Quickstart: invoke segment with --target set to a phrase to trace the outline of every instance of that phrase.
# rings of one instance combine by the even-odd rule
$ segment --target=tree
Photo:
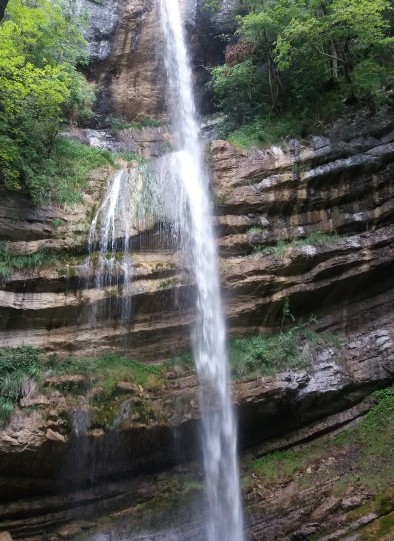
[[[18,188],[24,185],[29,185],[29,180],[38,171],[41,160],[49,155],[66,111],[75,108],[75,103],[80,97],[86,84],[76,70],[76,66],[87,59],[86,43],[79,27],[73,20],[70,10],[70,3],[62,0],[10,0],[7,11],[7,18],[0,24],[0,179],[7,187]]]
[[[264,76],[270,91],[267,105],[280,116],[287,111],[304,111],[318,105],[325,92],[334,90],[337,96],[355,95],[358,99],[376,103],[384,101],[384,88],[393,83],[394,39],[392,35],[392,4],[387,0],[247,0],[243,3],[249,12],[238,18],[238,27],[231,47],[244,51],[248,50],[248,56],[239,59],[240,63],[249,62],[249,71]],[[225,72],[220,68],[213,73],[214,85],[225,108],[232,89],[226,92],[226,83],[222,80],[217,85],[218,77],[223,78]],[[229,54],[231,69],[227,73],[230,79],[235,69],[234,54]],[[260,111],[267,107],[260,103]],[[234,113],[225,109],[229,115]]]

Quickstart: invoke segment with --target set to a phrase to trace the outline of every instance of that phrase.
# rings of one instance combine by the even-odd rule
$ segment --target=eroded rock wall
[[[108,116],[118,117],[128,120],[140,120],[148,118],[167,118],[167,96],[162,33],[159,21],[158,0],[105,0],[99,3],[92,0],[79,0],[79,11],[88,13],[90,21],[86,34],[88,40],[91,58],[87,71],[88,78],[97,84],[98,90],[97,112],[102,121]],[[225,2],[219,13],[213,13],[205,9],[202,0],[185,0],[183,7],[187,24],[187,34],[191,52],[195,91],[198,106],[201,113],[208,113],[214,110],[213,96],[207,85],[210,78],[210,68],[223,62],[225,43],[220,36],[234,24],[234,17],[239,7],[239,0]]]
[[[209,153],[221,263],[222,282],[228,329],[232,336],[281,331],[286,302],[294,319],[315,317],[314,329],[336,331],[341,345],[319,349],[306,369],[282,373],[274,377],[253,377],[234,386],[234,399],[238,412],[241,446],[257,456],[273,450],[286,448],[350,424],[362,417],[372,404],[362,402],[373,390],[392,384],[394,374],[393,277],[393,129],[389,122],[354,128],[340,142],[337,137],[313,139],[308,143],[295,142],[251,152],[241,151],[221,140],[211,143]],[[19,270],[1,281],[0,292],[1,317],[0,338],[2,346],[34,345],[62,356],[90,357],[105,351],[128,353],[133,358],[157,361],[188,349],[193,316],[192,303],[194,287],[190,272],[163,231],[142,232],[133,240],[142,250],[134,254],[136,291],[132,298],[133,316],[128,325],[119,324],[122,300],[117,287],[96,289],[94,273],[82,278],[89,224],[111,170],[103,168],[93,175],[82,205],[72,208],[35,208],[20,195],[3,192],[0,219],[2,246],[20,255],[44,250],[57,256],[38,269]],[[174,373],[157,394],[119,384],[119,424],[103,421],[86,424],[84,433],[73,432],[71,420],[90,413],[91,387],[76,399],[50,387],[42,394],[36,394],[17,408],[10,424],[0,432],[0,483],[3,502],[3,525],[18,537],[41,534],[73,520],[96,515],[149,500],[152,474],[199,457],[196,429],[199,415],[195,374]],[[268,514],[257,510],[265,500],[254,494],[250,501],[253,517],[250,528],[258,535],[267,530],[267,539],[277,538],[276,520],[286,529],[292,526],[279,520],[275,505]],[[303,517],[318,512],[318,499],[305,493],[305,507],[298,505],[294,524],[303,531]],[[122,403],[138,405],[138,409],[123,408]],[[95,325],[90,324],[91,313],[96,313]],[[35,512],[29,512],[34,498]],[[131,482],[119,481],[126,475]]]
[[[258,151],[243,152],[223,141],[214,141],[210,147],[214,197],[217,203],[216,216],[226,317],[230,335],[235,336],[279,331],[282,323],[284,302],[288,302],[292,314],[296,319],[316,316],[315,328],[346,331],[358,329],[391,310],[393,294],[393,205],[394,137],[391,124],[385,123],[343,140],[317,139],[306,145],[294,141],[285,148],[273,147]],[[81,282],[89,224],[109,170],[102,170],[92,179],[91,195],[87,194],[83,206],[62,210],[51,207],[36,209],[18,196],[5,195],[0,211],[1,237],[9,250],[20,253],[43,251],[56,252],[57,260],[42,268],[16,272],[1,284],[0,294],[2,314],[0,338],[4,347],[27,343],[64,356],[71,354],[86,356],[102,351],[131,349],[133,356],[150,361],[166,358],[188,348],[194,287],[189,270],[159,227],[153,235],[142,233],[132,241],[140,252],[135,254],[135,292],[132,296],[133,316],[129,326],[120,324],[122,275],[118,276],[120,286],[96,289],[93,275]],[[93,329],[89,321],[93,309],[99,314],[97,328]]]

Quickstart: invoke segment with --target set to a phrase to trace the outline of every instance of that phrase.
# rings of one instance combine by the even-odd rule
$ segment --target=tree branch
[[[345,60],[327,53],[321,50],[317,47],[316,46],[317,51],[324,56],[325,56],[338,61],[344,64],[348,65],[349,63]]]

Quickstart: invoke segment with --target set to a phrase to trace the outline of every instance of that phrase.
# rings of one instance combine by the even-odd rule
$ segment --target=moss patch
[[[296,481],[302,487],[336,477],[334,488],[337,495],[343,495],[351,485],[370,490],[377,494],[383,492],[387,486],[394,485],[394,456],[392,452],[392,442],[394,438],[394,387],[374,393],[377,404],[358,425],[326,441],[318,441],[303,445],[296,449],[274,452],[255,460],[248,465],[244,479],[244,487],[250,487],[257,483],[261,483],[268,487],[281,483]],[[380,507],[386,506],[386,510],[392,509],[393,501],[389,498],[380,502]]]

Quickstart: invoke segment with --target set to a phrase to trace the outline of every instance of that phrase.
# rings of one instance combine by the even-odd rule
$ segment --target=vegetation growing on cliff
[[[257,377],[263,375],[272,375],[281,371],[303,369],[309,365],[313,357],[322,349],[331,345],[339,346],[338,339],[330,333],[318,333],[310,329],[308,325],[300,323],[287,331],[274,336],[266,336],[262,335],[237,339],[230,341],[229,354],[233,376],[239,380]]]
[[[220,108],[227,114],[226,131],[242,128],[235,137],[246,139],[251,137],[264,142],[283,135],[295,135],[307,131],[320,120],[325,120],[341,111],[344,104],[355,103],[367,105],[373,110],[392,104],[394,77],[394,47],[392,7],[388,0],[274,0],[243,1],[243,13],[238,17],[236,33],[231,36],[226,52],[225,64],[213,69],[213,86]]]
[[[125,382],[129,382],[147,389],[154,389],[161,388],[163,383],[163,370],[160,366],[147,364],[114,354],[104,354],[97,358],[81,359],[70,357],[60,362],[55,356],[51,358],[43,364],[47,374],[59,375],[66,374],[80,374],[85,376],[97,385],[101,387],[106,395],[111,395],[119,381]]]
[[[29,192],[34,201],[40,203],[54,201],[61,204],[73,204],[81,201],[81,191],[86,188],[88,172],[103,165],[114,165],[114,158],[110,151],[86,145],[60,137],[56,137],[49,155],[41,159],[34,172],[29,179],[28,184]]]
[[[0,282],[8,278],[11,274],[13,270],[19,270],[39,267],[45,262],[49,262],[54,260],[55,256],[46,254],[42,252],[37,252],[33,254],[21,255],[16,255],[0,247]]]
[[[394,472],[393,455],[390,451],[394,434],[394,387],[389,387],[374,394],[377,404],[369,411],[358,425],[337,435],[331,439],[317,442],[293,449],[271,453],[256,460],[250,465],[250,473],[267,487],[277,483],[283,483],[296,480],[302,488],[303,483],[322,482],[333,477],[336,481],[336,492],[345,493],[349,486],[363,486],[378,492],[394,483]],[[337,457],[326,464],[325,468],[320,467],[324,464],[323,457]],[[245,480],[247,485],[254,482],[250,480]],[[351,457],[350,462],[346,462],[346,457]]]
[[[58,178],[48,182],[53,172],[51,161],[57,150],[57,135],[62,121],[66,119],[76,122],[91,115],[91,106],[94,100],[94,90],[75,69],[87,60],[86,43],[82,35],[83,18],[76,16],[75,0],[39,0],[32,2],[25,0],[9,0],[5,18],[0,25],[0,183],[11,189],[27,188],[34,198],[56,196],[61,185]]]
[[[270,246],[266,246],[259,244],[253,244],[253,249],[254,253],[259,253],[264,255],[281,256],[285,256],[292,248],[302,248],[306,249],[317,246],[331,246],[336,244],[341,241],[345,240],[345,237],[342,237],[336,233],[324,233],[317,231],[315,231],[303,239],[286,240],[278,241],[276,245]],[[252,229],[247,232],[251,234],[259,235],[259,231]]]
[[[35,383],[42,371],[42,364],[40,352],[38,349],[30,347],[0,349],[0,421],[8,421],[13,411],[15,403],[21,398],[27,397],[35,388]]]
[[[82,359],[72,357],[60,360],[55,356],[46,359],[41,350],[30,346],[23,346],[16,348],[6,348],[0,349],[0,422],[9,420],[16,404],[20,399],[28,397],[37,390],[37,386],[47,388],[53,387],[67,394],[85,394],[90,390],[95,391],[92,395],[92,413],[102,419],[107,417],[109,413],[113,416],[117,415],[120,405],[117,394],[130,393],[135,389],[140,393],[161,391],[165,385],[165,372],[162,366],[150,365],[113,354],[102,355],[96,358]],[[117,389],[119,382],[132,384],[122,389]]]

